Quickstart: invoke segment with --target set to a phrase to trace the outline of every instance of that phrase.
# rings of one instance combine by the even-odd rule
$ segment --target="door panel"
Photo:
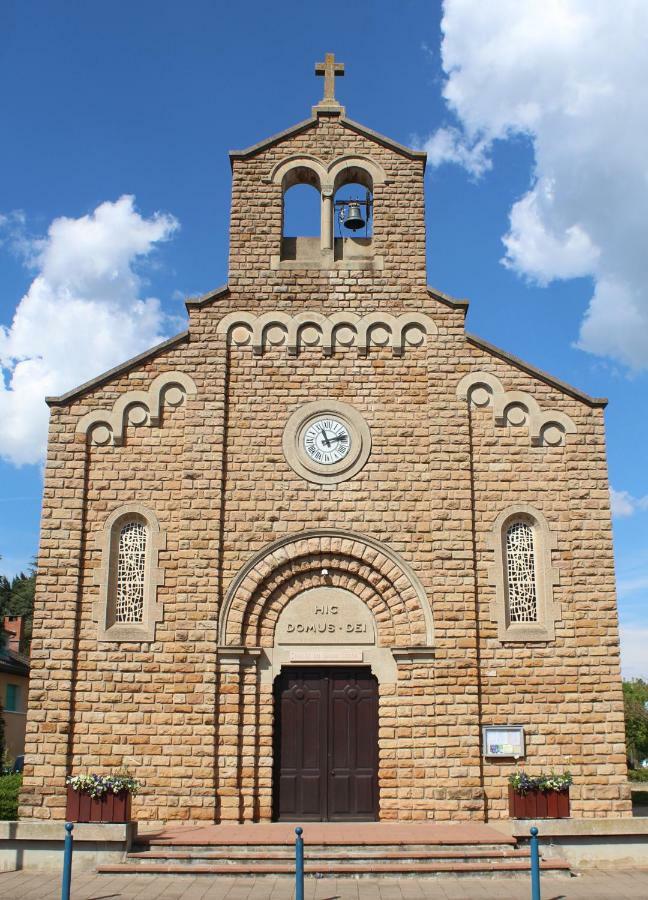
[[[361,670],[333,671],[330,688],[331,699],[330,703],[329,732],[330,762],[328,811],[330,819],[372,820],[377,818],[377,681],[371,674]]]
[[[276,816],[281,819],[321,820],[326,811],[326,764],[327,752],[326,737],[327,701],[326,686],[321,680],[307,673],[306,677],[291,674],[280,681],[276,707],[279,711],[281,723],[279,731],[278,752],[281,766],[275,772],[278,801]]]
[[[275,747],[275,818],[285,820],[376,820],[378,812],[377,767],[378,712],[376,679],[368,669],[308,669],[286,668],[277,679],[275,687],[276,732]]]

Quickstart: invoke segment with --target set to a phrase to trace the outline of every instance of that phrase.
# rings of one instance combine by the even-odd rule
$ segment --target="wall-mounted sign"
[[[298,645],[376,645],[376,629],[373,614],[364,602],[347,590],[333,587],[319,587],[309,589],[291,600],[279,615],[275,632],[275,646]]]
[[[524,728],[520,726],[484,726],[482,730],[483,734],[483,753],[485,757],[521,758],[525,756],[525,743]]]

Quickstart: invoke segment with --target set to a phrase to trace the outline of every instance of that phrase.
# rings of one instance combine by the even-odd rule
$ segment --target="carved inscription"
[[[275,638],[275,645],[288,645],[323,644],[330,645],[367,644],[374,645],[376,641],[375,621],[371,612],[362,601],[349,591],[335,588],[313,588],[295,597],[282,612],[277,623]]]

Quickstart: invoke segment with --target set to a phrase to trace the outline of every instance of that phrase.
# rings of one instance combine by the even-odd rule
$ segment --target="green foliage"
[[[140,784],[125,768],[114,774],[106,775],[91,774],[72,776],[67,776],[66,784],[72,787],[75,791],[88,794],[91,798],[100,798],[111,790],[115,795],[124,791],[134,796],[138,792]]]
[[[634,769],[628,769],[628,777],[630,781],[643,783],[648,782],[648,768]]]
[[[631,769],[638,770],[642,760],[648,757],[648,684],[640,678],[623,682],[626,744],[629,765]],[[644,780],[643,776],[633,780]]]
[[[568,771],[561,773],[557,773],[552,770],[549,774],[545,773],[535,776],[530,776],[523,770],[518,770],[509,776],[509,783],[517,793],[523,795],[531,791],[567,791],[573,782],[572,774]]]
[[[18,796],[22,782],[22,775],[18,773],[0,776],[0,820],[16,820],[18,816]]]
[[[14,577],[11,582],[4,576],[0,576],[0,620],[7,616],[24,616],[21,652],[28,655],[31,641],[36,573],[35,564],[32,564],[28,574],[22,572]]]

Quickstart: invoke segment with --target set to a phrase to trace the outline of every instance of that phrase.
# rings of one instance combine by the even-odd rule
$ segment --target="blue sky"
[[[5,386],[0,395],[0,566],[7,575],[27,566],[36,549],[41,488],[39,386],[55,394],[184,327],[183,298],[225,283],[230,185],[228,150],[248,146],[307,117],[323,86],[313,73],[313,64],[331,50],[347,65],[336,91],[351,117],[399,141],[428,148],[431,160],[427,177],[428,283],[471,302],[468,329],[610,403],[606,414],[611,482],[616,491],[615,540],[626,672],[648,676],[641,649],[648,638],[648,477],[645,464],[648,348],[648,301],[642,292],[647,199],[645,102],[646,64],[633,39],[647,21],[641,3],[628,0],[623,14],[608,22],[609,4],[571,0],[536,3],[448,1],[441,31],[442,4],[418,0],[220,4],[209,2],[44,2],[5,0],[0,6],[0,322],[6,330],[0,344]],[[105,315],[111,336],[90,355],[84,346],[83,323]],[[102,271],[88,271],[82,254],[85,247],[99,247]],[[69,303],[76,290],[85,305],[77,320]],[[16,367],[24,359],[36,359],[32,369]],[[623,118],[613,143],[599,132],[612,133]],[[604,41],[612,41],[619,53],[606,53]]]

